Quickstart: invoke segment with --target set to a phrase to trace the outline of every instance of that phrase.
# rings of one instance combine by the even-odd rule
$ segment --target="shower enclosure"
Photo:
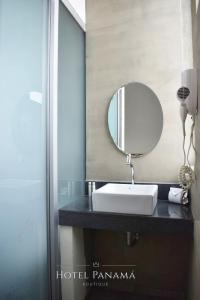
[[[58,176],[57,163],[58,159],[57,150],[58,112],[57,108],[58,104],[58,45],[59,7],[61,3],[57,0],[20,0],[16,1],[6,0],[0,0],[0,139],[1,143],[0,150],[0,278],[0,299],[19,300],[59,300],[59,282],[56,278],[56,270],[59,270],[60,263],[59,259],[58,226]]]

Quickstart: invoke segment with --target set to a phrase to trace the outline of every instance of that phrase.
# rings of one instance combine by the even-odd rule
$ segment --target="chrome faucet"
[[[135,183],[134,178],[134,167],[133,163],[132,156],[131,154],[127,154],[126,161],[126,165],[130,165],[129,166],[131,169],[131,183],[134,184]]]

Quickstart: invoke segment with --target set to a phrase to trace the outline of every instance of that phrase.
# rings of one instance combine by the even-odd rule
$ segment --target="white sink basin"
[[[132,214],[152,215],[154,210],[157,203],[158,187],[157,185],[123,184],[119,184],[109,183],[98,189],[92,193],[92,202],[94,211],[109,212]]]

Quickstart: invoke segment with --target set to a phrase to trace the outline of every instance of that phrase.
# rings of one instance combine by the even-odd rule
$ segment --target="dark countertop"
[[[87,196],[78,196],[69,199],[69,204],[59,209],[59,224],[61,225],[94,229],[104,229],[122,231],[128,231],[151,234],[180,234],[193,236],[193,219],[190,207],[170,203],[166,200],[158,200],[158,202],[153,215],[149,216],[117,213],[103,212],[98,212],[91,209],[89,204],[92,200]]]

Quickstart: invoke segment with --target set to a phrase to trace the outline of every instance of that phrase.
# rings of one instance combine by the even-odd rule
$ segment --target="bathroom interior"
[[[0,136],[1,140],[0,171],[0,300],[169,300],[200,300],[200,123],[198,106],[200,51],[200,6],[198,0],[23,0],[14,1],[0,0]]]

